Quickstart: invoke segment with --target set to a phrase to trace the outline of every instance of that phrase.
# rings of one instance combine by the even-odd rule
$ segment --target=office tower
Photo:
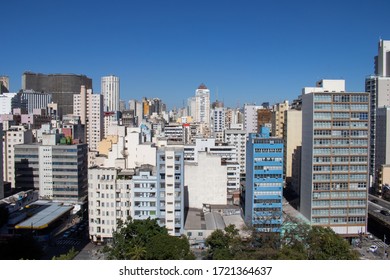
[[[284,130],[283,134],[284,144],[284,171],[286,183],[286,187],[290,188],[297,194],[299,194],[299,189],[300,185],[298,184],[300,176],[300,161],[296,160],[301,157],[299,154],[301,150],[300,148],[302,145],[302,110],[285,110]],[[295,169],[297,172],[293,172]]]
[[[0,162],[0,199],[3,199],[4,197],[4,179],[3,162],[3,152],[4,154],[3,147],[3,141],[4,140],[0,141],[0,149],[2,156]],[[0,125],[0,135],[3,135],[3,126],[1,122]]]
[[[284,116],[284,112],[289,109],[289,105],[287,100],[282,103],[278,103],[274,105],[273,104],[272,113],[272,136],[279,137],[283,138],[283,126],[285,122]]]
[[[120,82],[119,77],[118,77],[111,75],[109,76],[105,76],[101,78],[101,94],[103,95],[104,103],[104,112],[117,112],[119,111],[120,89]]]
[[[99,94],[93,94],[92,90],[88,89],[84,86],[81,85],[80,94],[74,96],[74,110],[73,115],[80,117],[81,124],[85,125],[85,130],[86,142],[88,145],[90,151],[98,151],[98,144],[103,138],[104,129],[103,124],[103,120],[104,116],[103,111],[103,95]]]
[[[202,83],[195,92],[195,122],[203,123],[206,124],[210,124],[210,90]]]
[[[22,90],[33,90],[37,92],[43,92],[52,94],[52,101],[58,104],[58,115],[62,120],[62,116],[66,114],[73,114],[73,96],[80,93],[80,88],[83,84],[87,88],[92,88],[92,79],[91,79],[84,75],[66,74],[43,74],[39,73],[25,72],[22,76]]]
[[[312,92],[307,88],[302,97],[302,167],[301,174],[300,211],[308,219],[312,225],[330,227],[337,233],[346,236],[355,236],[362,232],[367,232],[367,200],[369,181],[368,171],[369,155],[369,97],[368,93],[345,92],[341,82],[336,80],[332,89],[332,80],[327,80],[327,88],[321,87],[322,83],[317,83],[318,87]]]
[[[159,220],[159,224],[166,227],[170,235],[179,236],[183,233],[184,225],[184,153],[183,148],[173,147],[164,147],[157,150],[157,179],[158,193],[157,195],[160,199],[158,206]]]
[[[258,109],[259,109],[263,108],[261,106],[257,106],[253,104],[245,104],[244,107],[244,129],[248,134],[251,133],[257,133],[259,128],[258,123]]]
[[[378,55],[374,57],[375,63],[375,74],[366,78],[365,83],[366,90],[370,95],[370,168],[371,184],[375,181],[377,172],[379,171],[376,167],[378,166],[375,161],[377,151],[375,146],[376,142],[377,129],[381,129],[376,124],[376,116],[377,108],[380,108],[390,106],[390,41],[380,40],[378,44]]]
[[[41,198],[51,199],[75,203],[84,201],[87,195],[88,179],[88,158],[88,149],[87,144],[81,144],[73,145],[66,139],[58,134],[44,134],[42,143],[25,144],[15,145],[15,183],[17,188],[26,188],[39,190],[39,194]]]
[[[4,180],[11,183],[11,188],[16,188],[15,179],[15,162],[16,158],[14,148],[19,144],[28,144],[33,142],[33,135],[31,130],[27,130],[24,126],[11,126],[8,130],[4,131],[3,154],[3,160]]]
[[[22,107],[27,109],[27,113],[29,114],[33,114],[34,109],[42,109],[47,110],[48,104],[52,103],[52,94],[48,93],[35,92],[34,90],[22,90],[18,93],[20,93],[20,97],[22,105]]]
[[[269,136],[270,133],[269,128],[262,127],[259,134],[250,133],[247,145],[246,181],[245,194],[245,220],[248,225],[253,226],[254,229],[260,232],[280,232],[283,218],[282,215],[282,202],[284,182],[283,173],[283,139]]]

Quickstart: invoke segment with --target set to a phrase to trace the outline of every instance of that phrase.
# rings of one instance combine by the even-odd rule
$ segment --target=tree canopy
[[[181,237],[170,236],[166,228],[159,226],[156,219],[134,220],[130,218],[124,222],[118,220],[118,226],[116,231],[114,231],[112,244],[105,246],[104,251],[107,255],[108,259],[119,260],[141,260],[172,259],[194,259],[194,255],[191,253],[189,244],[187,238],[183,236]]]
[[[207,258],[216,260],[221,259],[237,259],[246,260],[255,259],[298,260],[351,260],[358,259],[357,253],[353,251],[348,242],[338,235],[330,228],[315,226],[311,227],[305,224],[297,223],[287,227],[282,234],[276,233],[262,233],[252,229],[252,235],[248,238],[242,239],[239,235],[237,229],[232,225],[222,230],[216,230],[206,239],[207,253]]]

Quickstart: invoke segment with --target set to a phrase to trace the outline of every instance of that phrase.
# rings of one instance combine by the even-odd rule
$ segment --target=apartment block
[[[159,201],[158,208],[160,225],[164,226],[168,229],[168,233],[175,236],[179,236],[183,233],[184,225],[184,153],[183,148],[175,147],[166,147],[162,148],[159,148],[157,152],[157,170],[158,192]]]
[[[369,118],[369,93],[347,92],[341,87],[329,88],[325,90],[320,87],[311,93],[307,93],[302,96],[302,169],[301,176],[300,211],[313,225],[331,227],[336,233],[346,236],[356,236],[361,232],[367,232],[367,199],[369,183],[369,141],[370,137]]]

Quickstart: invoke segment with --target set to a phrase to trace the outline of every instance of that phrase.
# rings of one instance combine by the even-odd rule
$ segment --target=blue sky
[[[43,73],[67,73],[84,74],[93,79],[94,92],[100,92],[100,77],[112,74],[121,78],[121,98],[125,100],[158,97],[167,103],[168,107],[181,106],[188,97],[193,96],[199,84],[205,83],[211,91],[212,99],[224,100],[226,106],[243,105],[246,101],[253,103],[291,101],[299,95],[302,87],[313,86],[318,79],[345,79],[348,91],[364,91],[364,78],[373,73],[373,58],[376,53],[379,38],[390,40],[390,0],[358,1],[312,1],[214,0],[181,1],[177,0],[84,1],[80,0],[55,1],[43,0],[13,0],[2,3],[2,12],[0,17],[2,36],[0,47],[1,52],[0,75],[10,76],[11,91],[20,90],[22,73],[26,70]]]

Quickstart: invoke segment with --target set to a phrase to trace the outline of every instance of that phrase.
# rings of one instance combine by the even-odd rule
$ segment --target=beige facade
[[[283,136],[285,148],[284,153],[284,167],[287,187],[293,180],[293,162],[294,154],[298,151],[297,147],[302,146],[302,111],[298,110],[288,110],[284,112],[285,116],[284,131]],[[298,188],[300,186],[291,186],[297,194],[299,193]]]
[[[272,136],[277,137],[279,137],[283,138],[283,126],[285,122],[285,118],[284,113],[289,107],[288,101],[284,101],[283,103],[278,103],[273,106],[272,117]]]

